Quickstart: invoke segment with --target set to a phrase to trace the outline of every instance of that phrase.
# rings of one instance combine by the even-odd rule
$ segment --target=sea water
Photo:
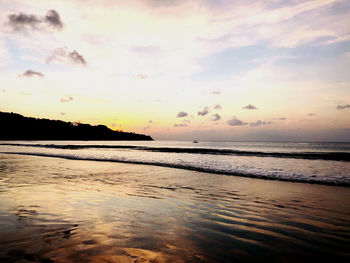
[[[312,142],[202,142],[196,143],[185,141],[33,141],[27,142],[15,141],[8,142],[2,141],[0,145],[0,152],[72,159],[130,163],[162,166],[236,176],[240,176],[298,182],[304,182],[320,184],[350,186],[350,143]]]

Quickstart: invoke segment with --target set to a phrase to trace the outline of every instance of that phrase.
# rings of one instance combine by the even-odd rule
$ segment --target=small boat
[[[193,143],[198,143],[198,141],[197,140],[193,140]]]

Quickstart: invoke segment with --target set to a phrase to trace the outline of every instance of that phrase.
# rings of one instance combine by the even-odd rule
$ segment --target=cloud
[[[220,115],[216,113],[217,114],[213,114],[211,120],[212,121],[218,121],[222,118],[221,117]]]
[[[44,26],[50,26],[54,28],[59,30],[63,28],[63,24],[57,11],[53,10],[49,10],[44,17],[42,17],[30,14],[25,14],[21,12],[18,14],[12,14],[8,16],[8,25],[15,31],[24,31],[29,29],[34,30],[40,30],[44,28],[46,27]]]
[[[214,109],[221,110],[222,108],[223,107],[219,104],[216,104],[214,107]]]
[[[143,79],[147,79],[149,76],[146,74],[135,74],[137,75],[133,75],[133,78],[142,80]]]
[[[188,116],[188,113],[183,111],[182,111],[178,113],[176,117],[178,117],[179,118]]]
[[[22,13],[18,13],[20,14],[12,14],[8,16],[9,22],[8,20],[8,24],[12,27],[14,31],[19,31],[24,30],[28,28],[35,29],[37,29],[39,24],[42,23],[41,19],[40,19],[34,15],[29,15]]]
[[[66,113],[62,112],[60,112],[60,115],[66,115]]]
[[[339,105],[336,107],[338,110],[342,110],[348,108],[350,108],[350,104],[345,104],[347,105]]]
[[[279,120],[283,120],[281,121],[286,120],[288,119],[284,117],[280,117],[280,118],[277,119]]]
[[[204,116],[208,114],[209,112],[209,107],[206,106],[206,108],[205,106],[203,110],[198,112],[197,115],[200,116]]]
[[[63,24],[60,18],[60,16],[57,11],[53,10],[49,10],[46,15],[45,18],[45,22],[46,22],[53,27],[57,29],[61,29],[63,28]]]
[[[171,8],[179,6],[185,3],[186,3],[187,0],[160,0],[162,1],[156,0],[145,0],[144,2],[152,8]]]
[[[181,124],[174,124],[174,127],[187,127],[188,125],[184,123],[179,123]]]
[[[75,50],[72,50],[74,51],[68,53],[68,58],[69,56],[70,60],[76,64],[81,64],[86,65],[86,61],[85,61],[84,57]]]
[[[253,110],[257,109],[259,109],[255,106],[250,104],[245,106],[241,109]]]
[[[64,102],[69,102],[74,100],[73,97],[69,96],[69,97],[60,98],[62,99],[59,101]]]
[[[27,96],[28,95],[32,95],[32,93],[28,92],[21,91],[21,95]]]
[[[2,92],[5,93],[6,93],[6,89],[2,89]]]
[[[84,57],[75,50],[71,51],[67,50],[69,49],[65,47],[61,48],[58,48],[53,51],[52,55],[47,58],[47,63],[64,63],[79,64],[86,65],[87,63]]]
[[[230,120],[226,123],[228,123],[228,125],[233,126],[241,126],[249,124],[240,120],[235,117],[234,118]]]
[[[149,120],[148,123],[153,123],[153,121],[151,120]]]
[[[306,115],[311,116],[315,116],[317,114],[313,113],[309,113]]]
[[[221,94],[221,91],[215,90],[213,91],[211,91],[210,94],[217,95]]]
[[[267,121],[256,120],[258,121],[249,123],[250,126],[256,127],[262,125],[268,125],[273,123],[270,121],[265,122]]]
[[[30,78],[36,76],[41,78],[45,77],[43,76],[45,75],[40,72],[35,71],[28,69],[30,70],[28,70],[18,76],[21,77],[26,77]]]

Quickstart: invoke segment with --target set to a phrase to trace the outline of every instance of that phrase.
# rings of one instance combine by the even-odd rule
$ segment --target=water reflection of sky
[[[287,255],[294,257],[294,261],[318,257],[328,258],[336,257],[341,261],[350,258],[346,249],[350,243],[350,230],[349,226],[350,212],[347,202],[350,198],[348,188],[278,182],[200,173],[175,169],[138,165],[55,159],[25,156],[1,155],[0,162],[0,258],[10,261],[72,262],[87,261],[114,262],[153,261],[158,262],[175,261],[184,262],[188,261],[223,262],[253,260],[263,256],[278,259]]]

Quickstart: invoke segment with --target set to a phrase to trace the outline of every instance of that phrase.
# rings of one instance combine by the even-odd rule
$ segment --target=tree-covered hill
[[[153,140],[150,136],[131,132],[114,131],[103,125],[94,126],[87,124],[74,123],[57,120],[41,119],[29,117],[25,117],[19,114],[14,113],[0,112],[0,140]]]

